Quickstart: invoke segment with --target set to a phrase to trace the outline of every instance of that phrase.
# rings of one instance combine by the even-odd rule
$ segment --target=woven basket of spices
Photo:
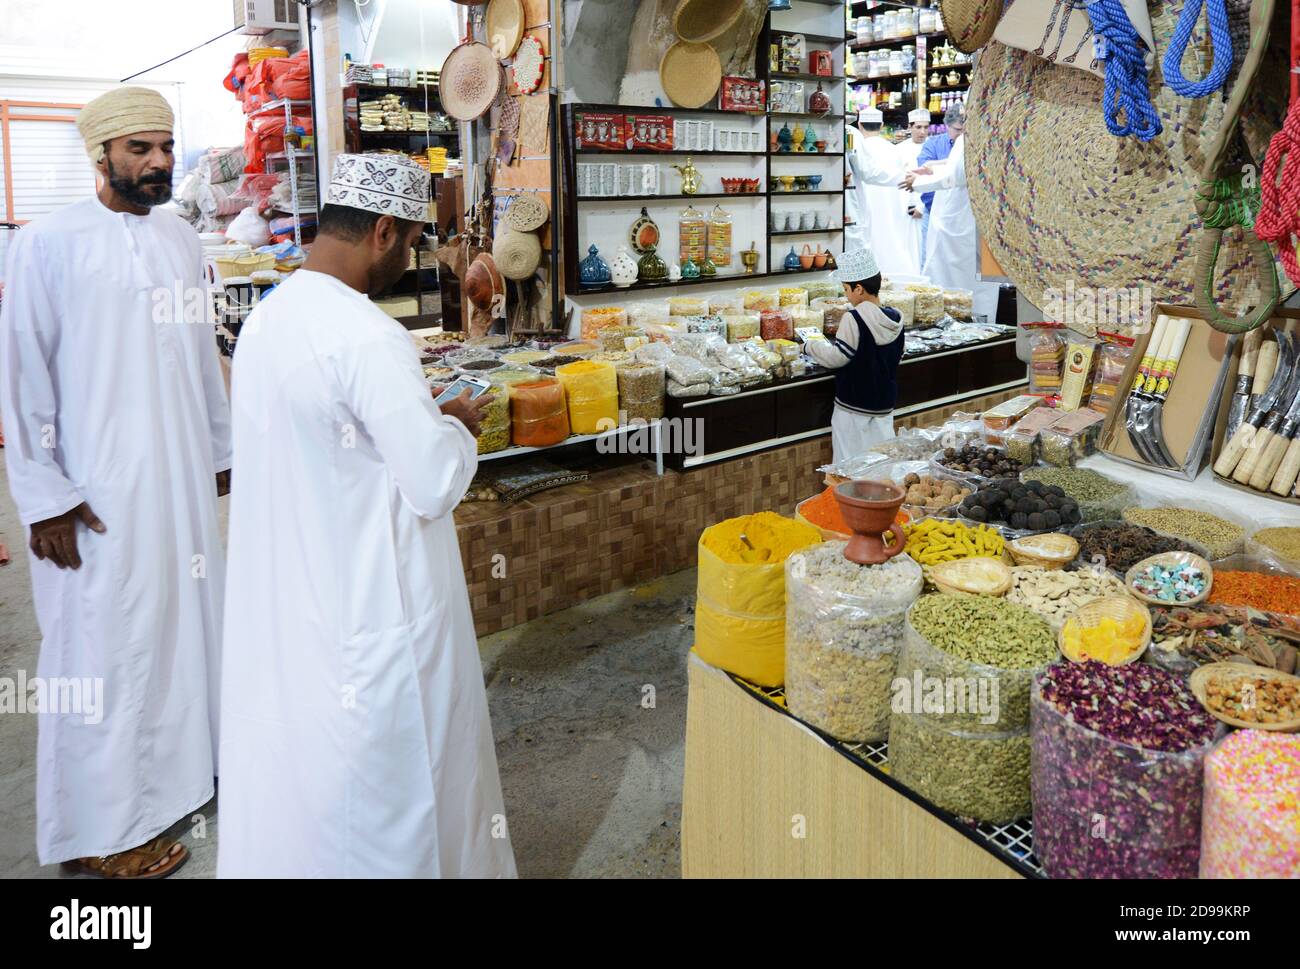
[[[1071,536],[1059,533],[1049,533],[1044,535],[1028,536],[1011,541],[1007,547],[1016,564],[1022,566],[1038,566],[1048,569],[1060,569],[1077,558],[1080,547],[1078,541]]]
[[[1114,596],[1093,601],[1082,606],[1064,624],[1058,634],[1058,646],[1062,654],[1072,662],[1100,661],[1112,666],[1123,666],[1134,662],[1144,653],[1152,639],[1152,625],[1149,609],[1129,596]]]
[[[1204,665],[1191,674],[1189,685],[1193,693],[1208,712],[1221,721],[1234,727],[1283,732],[1300,732],[1300,677],[1263,667],[1243,665],[1231,662]]]
[[[1204,601],[1209,595],[1213,586],[1213,569],[1208,560],[1194,553],[1175,551],[1151,556],[1133,565],[1125,574],[1125,581],[1131,595],[1144,603],[1160,606],[1194,606]],[[1148,589],[1155,588],[1151,576],[1154,571],[1168,573],[1175,570],[1188,570],[1187,574],[1194,575],[1199,572],[1201,579],[1199,593],[1176,598],[1166,598],[1149,594]],[[1163,587],[1172,592],[1174,586]],[[1184,593],[1191,592],[1184,587]]]

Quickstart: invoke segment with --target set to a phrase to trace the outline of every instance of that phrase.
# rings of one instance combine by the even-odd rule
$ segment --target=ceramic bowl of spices
[[[1125,581],[1131,595],[1145,603],[1161,606],[1191,606],[1201,603],[1209,596],[1213,583],[1213,568],[1204,557],[1189,552],[1169,552],[1151,556],[1135,564],[1126,572]]]

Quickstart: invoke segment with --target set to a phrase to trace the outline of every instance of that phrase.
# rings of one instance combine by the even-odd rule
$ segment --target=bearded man
[[[186,862],[188,851],[162,833],[212,798],[214,789],[224,562],[217,515],[217,495],[227,490],[231,463],[229,408],[210,323],[185,318],[176,296],[202,290],[202,257],[198,236],[179,218],[156,208],[171,198],[174,117],[165,99],[150,89],[125,86],[85,105],[76,122],[101,183],[97,194],[22,228],[10,246],[0,337],[0,389],[10,490],[29,535],[34,601],[42,636],[37,675],[45,681],[83,685],[68,703],[50,704],[39,713],[36,804],[38,860],[106,878],[161,878]]]

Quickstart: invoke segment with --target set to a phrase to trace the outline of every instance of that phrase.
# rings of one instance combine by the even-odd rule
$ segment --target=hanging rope
[[[1095,37],[1097,59],[1105,65],[1103,114],[1108,130],[1118,138],[1133,134],[1139,141],[1149,142],[1162,132],[1162,125],[1150,98],[1144,43],[1129,19],[1120,0],[1092,0],[1086,9]],[[1121,111],[1124,121],[1119,122]]]
[[[1292,103],[1283,127],[1272,139],[1265,157],[1261,179],[1261,205],[1254,227],[1258,239],[1278,245],[1284,269],[1291,280],[1300,286],[1300,266],[1297,261],[1296,245],[1300,235],[1300,99]]]
[[[1233,51],[1230,24],[1224,0],[1187,0],[1176,24],[1162,66],[1165,83],[1179,95],[1193,99],[1207,96],[1225,85],[1233,64]],[[1200,16],[1203,3],[1206,10],[1212,46],[1212,61],[1209,73],[1200,81],[1190,81],[1181,73],[1182,60]]]

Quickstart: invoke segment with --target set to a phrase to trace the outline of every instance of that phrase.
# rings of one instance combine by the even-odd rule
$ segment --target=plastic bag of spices
[[[761,312],[760,329],[760,335],[764,341],[781,339],[788,340],[793,340],[793,318],[791,312],[783,310],[770,310]]]
[[[648,421],[663,417],[666,377],[664,365],[652,363],[630,363],[618,367],[617,373],[620,407],[628,421],[641,420]]]
[[[783,682],[785,665],[786,598],[785,559],[792,553],[822,541],[819,530],[770,512],[730,519],[704,529],[699,540],[695,633],[695,652],[705,661],[761,686],[778,686]]]
[[[509,389],[512,412],[512,439],[515,446],[544,447],[560,443],[569,436],[570,428],[564,387],[557,378],[541,378],[534,381],[514,384]]]
[[[861,566],[844,558],[845,542],[833,541],[792,554],[786,564],[787,597],[785,683],[787,706],[791,714],[841,740],[879,742],[888,736],[892,685],[904,636],[906,611],[922,590],[922,569],[905,553],[879,566]]]
[[[556,368],[556,375],[564,386],[567,398],[571,431],[575,434],[596,434],[618,425],[618,395],[616,369],[611,363],[586,360]]]
[[[1084,664],[1060,663],[1049,668],[1036,682],[1031,699],[1032,790],[1035,852],[1051,877],[1086,878],[1196,878],[1201,846],[1201,810],[1204,763],[1222,729],[1200,706],[1181,676],[1144,664],[1114,667],[1092,662]]]
[[[491,398],[481,411],[480,433],[477,442],[477,453],[482,454],[503,450],[511,445],[510,397],[505,387],[497,387],[493,389]]]

